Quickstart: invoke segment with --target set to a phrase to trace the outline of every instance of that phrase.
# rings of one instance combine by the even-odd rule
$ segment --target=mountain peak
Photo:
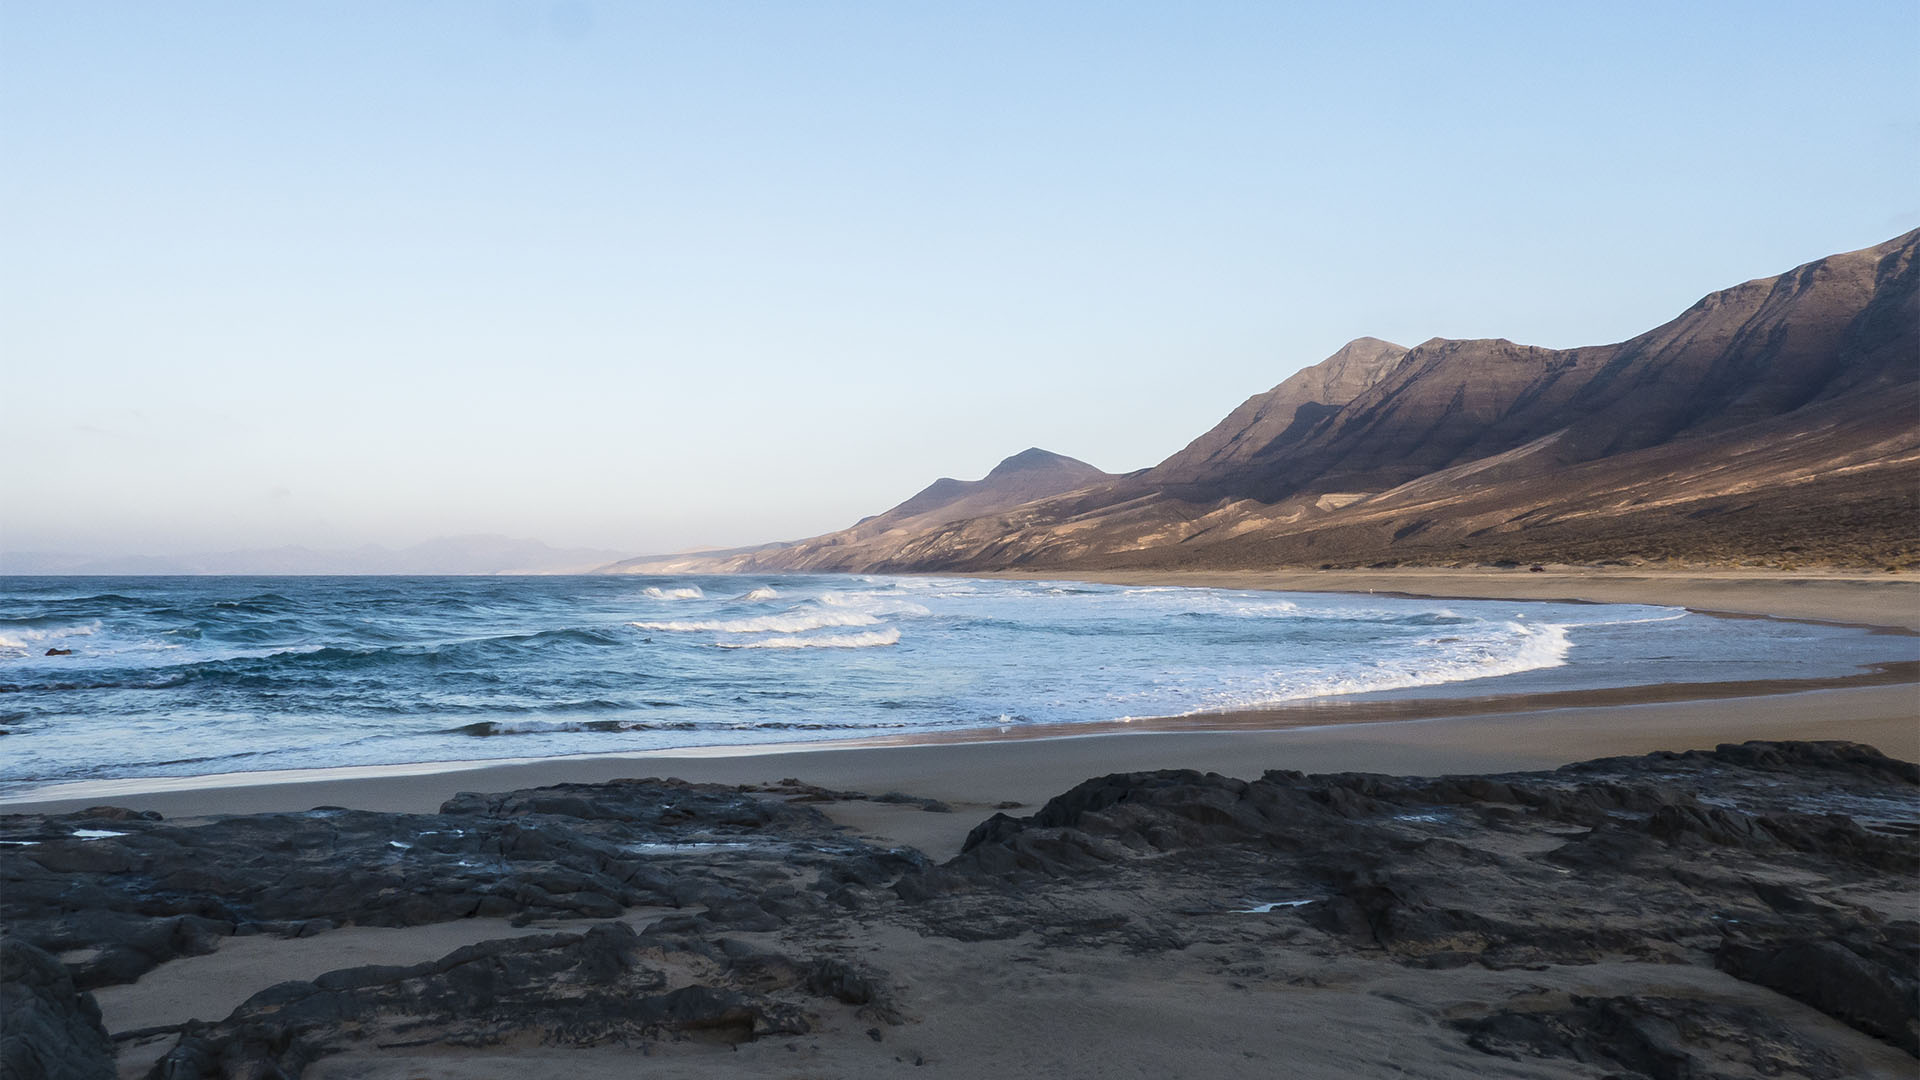
[[[1410,352],[1405,347],[1374,337],[1357,337],[1320,362],[1302,369],[1267,392],[1248,399],[1227,418],[1148,473],[1154,482],[1165,484],[1191,483],[1225,469],[1238,468],[1287,439],[1305,435],[1306,426],[1333,413],[1390,375]]]
[[[1016,473],[1059,469],[1098,472],[1093,466],[1081,461],[1037,447],[1031,447],[1000,461],[985,477],[989,481]]]
[[[1385,340],[1370,336],[1362,336],[1349,341],[1328,358],[1329,359],[1360,353],[1376,353],[1390,351],[1406,352],[1406,347]]]
[[[905,519],[938,512],[942,514],[988,513],[1035,499],[1062,493],[1111,479],[1110,475],[1085,462],[1033,446],[1003,460],[982,479],[967,482],[943,477],[911,498],[864,524],[874,529],[888,528]]]

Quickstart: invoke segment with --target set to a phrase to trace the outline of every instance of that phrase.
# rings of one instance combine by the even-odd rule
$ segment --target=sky
[[[287,544],[410,544],[436,535],[489,532],[645,554],[827,532],[900,501],[939,475],[971,478],[1033,444],[1121,472],[1156,464],[1257,393],[1353,339],[1498,336],[1556,348],[1621,340],[1670,319],[1707,292],[1920,227],[1920,4],[1886,3],[1511,4],[612,2],[3,2],[0,40],[0,550],[160,554]]]

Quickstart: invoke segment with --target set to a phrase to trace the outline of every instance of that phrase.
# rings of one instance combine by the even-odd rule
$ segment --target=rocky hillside
[[[1874,566],[1920,564],[1920,230],[1871,248],[1837,255],[1711,294],[1671,321],[1622,343],[1558,350],[1494,340],[1430,340],[1410,349],[1365,337],[1240,406],[1221,423],[1154,469],[996,507],[952,497],[938,484],[924,493],[941,512],[902,515],[900,508],[841,533],[743,555],[725,569],[916,570],[1487,563],[1500,561],[1774,563]]]

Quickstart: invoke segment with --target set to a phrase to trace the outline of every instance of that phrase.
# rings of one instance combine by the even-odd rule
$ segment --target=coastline
[[[953,804],[955,815],[909,814],[874,803],[849,804],[847,825],[900,843],[925,842],[930,856],[953,850],[980,810],[1011,803],[1030,807],[1092,775],[1163,768],[1195,768],[1248,778],[1268,769],[1436,774],[1547,768],[1594,757],[1697,748],[1750,739],[1835,739],[1870,743],[1899,758],[1920,760],[1920,663],[1904,663],[1837,679],[1705,684],[1659,684],[1591,691],[1352,702],[1333,700],[1286,707],[982,733],[975,731],[831,743],[463,762],[272,774],[115,781],[53,789],[0,802],[0,812],[63,812],[106,803],[178,817],[302,810],[326,804],[373,810],[428,811],[458,791],[488,791],[635,776],[671,776],[698,782],[753,784],[794,777],[827,787],[875,792],[900,791]],[[1384,592],[1441,598],[1538,599],[1677,605],[1712,613],[1833,622],[1902,634],[1920,633],[1920,582],[1893,576],[1735,572],[1382,570],[1378,571],[1120,572],[1099,574],[1005,573],[978,576],[1289,591]],[[927,819],[951,819],[960,836]]]
[[[1874,756],[1787,741],[1843,739],[1920,761],[1920,661],[1901,661],[1853,677],[1313,705],[981,739],[692,750],[161,780],[154,790],[0,804],[0,813],[60,814],[109,803],[168,819],[136,822],[116,813],[20,826],[63,867],[104,867],[192,835],[212,881],[294,882],[315,930],[272,929],[159,949],[152,970],[103,980],[93,991],[119,1075],[132,1076],[278,1019],[271,993],[393,995],[386,985],[458,990],[432,972],[480,954],[502,981],[544,1002],[560,984],[524,960],[634,934],[636,973],[664,964],[694,991],[769,966],[829,955],[883,995],[805,999],[810,1034],[720,1044],[672,1036],[639,1044],[470,1045],[469,1008],[448,997],[422,1028],[404,1000],[306,1071],[310,1077],[624,1077],[644,1053],[649,1076],[792,1075],[898,1076],[900,1065],[938,1064],[957,1077],[989,1077],[1035,1067],[1062,1074],[1232,1075],[1258,1056],[1310,1077],[1370,1075],[1414,1045],[1433,1060],[1433,1077],[1483,1077],[1486,1056],[1455,1029],[1591,1001],[1710,1017],[1746,1049],[1757,1032],[1781,1032],[1783,1062],[1811,1047],[1839,1075],[1906,1076],[1912,1054],[1710,962],[1726,928],[1767,915],[1751,875],[1806,877],[1806,856],[1655,841],[1649,822],[1611,830],[1575,828],[1622,783],[1692,784],[1679,795],[1754,812],[1784,789],[1792,813],[1820,812],[1837,784],[1885,799],[1883,785],[1817,762]],[[684,798],[684,788],[655,788],[621,804],[623,784],[565,793],[554,808],[612,798],[610,806],[463,840],[470,818],[383,819],[380,812],[434,814],[455,795],[650,777],[747,788],[702,794],[724,808],[798,801],[825,817],[796,846],[769,824],[767,845],[713,843],[697,832],[719,818],[691,818],[696,842],[644,843],[660,895],[593,910],[594,927],[552,911],[345,919],[326,905],[343,895],[365,904],[429,905],[476,880],[545,903],[572,903],[598,850],[592,829],[620,829]],[[1353,772],[1408,775],[1516,773],[1489,786],[1462,782],[1437,814],[1422,794],[1399,813],[1350,819],[1311,800],[1275,818],[1277,848],[1205,840],[1107,869],[967,882],[989,865],[1016,865],[1029,840],[1020,819],[1090,778],[1124,772],[1133,814],[1159,814],[1255,780],[1268,793],[1304,787],[1358,801],[1424,789]],[[1495,964],[1430,964],[1417,959],[1463,940],[1447,925],[1394,951],[1342,938],[1324,883],[1384,876],[1419,900],[1408,933],[1456,910],[1497,930]],[[1755,617],[1820,617],[1912,636],[1915,618],[1889,619],[1915,590],[1847,584],[1761,603],[1720,595]],[[1893,919],[1909,907],[1901,882],[1822,853],[1822,886]],[[790,903],[827,894],[809,923],[725,903],[727,888],[789,879]],[[1565,821],[1509,805],[1506,783],[1569,792]],[[1634,858],[1596,847],[1597,865],[1540,859],[1547,848],[1581,852],[1599,834],[1636,842]],[[1601,924],[1654,951],[1588,956],[1581,935]],[[881,890],[848,886],[879,860],[926,867]],[[1668,769],[1640,754],[1770,740]],[[991,864],[961,848],[990,819],[1011,830]],[[133,931],[109,926],[99,947],[59,953],[60,960],[124,956]],[[1062,859],[1099,839],[1052,840],[1039,828],[1033,851]],[[1743,770],[1741,754],[1791,755],[1787,771]],[[655,986],[606,988],[628,1010]],[[377,1024],[399,1018],[407,1039],[380,1043]],[[1170,580],[1154,582],[1249,588],[1248,579]],[[1210,819],[1166,818],[1176,839]],[[336,873],[383,887],[329,889]],[[526,851],[494,861],[509,830]],[[199,828],[209,817],[276,813]],[[683,962],[678,941],[712,945]],[[377,812],[305,816],[319,806]],[[1535,1056],[1539,1076],[1572,1076]],[[1559,765],[1614,757],[1556,775]],[[1582,1032],[1604,1025],[1570,1012]]]
[[[965,575],[1001,579],[1057,579],[1120,585],[1181,586],[1273,591],[1371,593],[1443,599],[1516,600],[1649,604],[1684,607],[1703,613],[1761,616],[1920,632],[1920,577],[1883,573],[1834,571],[1674,570],[1627,568],[1469,569],[1409,568],[1313,571],[1309,570],[999,571]]]

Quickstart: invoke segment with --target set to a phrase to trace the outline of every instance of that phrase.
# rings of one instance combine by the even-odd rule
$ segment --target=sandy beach
[[[1065,736],[715,753],[695,751],[289,777],[229,777],[195,783],[107,785],[2,807],[8,813],[59,814],[102,803],[162,814],[170,822],[323,807],[426,815],[455,795],[649,776],[725,785],[770,785],[789,778],[835,792],[903,793],[905,801],[822,797],[811,805],[880,849],[916,848],[935,864],[959,855],[970,831],[992,814],[1024,815],[1091,776],[1182,768],[1254,781],[1269,769],[1425,776],[1547,770],[1575,761],[1758,740],[1840,740],[1868,743],[1901,760],[1920,760],[1920,689],[1903,670],[1866,685],[1690,700],[1554,699],[1551,706],[1482,700],[1484,708],[1401,706],[1394,716],[1362,723],[1337,713],[1243,714],[1208,730],[1127,730]],[[1612,961],[1569,968],[1423,970],[1307,949],[1275,960],[1276,939],[1223,930],[1210,946],[1132,954],[1084,935],[1049,951],[1027,936],[972,942],[875,922],[836,949],[880,969],[913,973],[905,1019],[871,1026],[871,1009],[816,1017],[813,1035],[796,1040],[760,1039],[726,1051],[730,1074],[881,1076],[925,1062],[944,1075],[1222,1076],[1249,1068],[1308,1076],[1361,1075],[1411,1055],[1421,1076],[1481,1076],[1489,1058],[1462,1050],[1431,1027],[1433,1017],[1489,999],[1575,1001],[1606,992],[1639,1002],[1649,993],[1645,964]],[[1902,578],[1836,575],[1392,571],[1364,573],[1099,575],[1098,581],[1687,605],[1700,610],[1867,625],[1906,635],[1920,629],[1920,585]],[[121,1076],[144,1076],[189,1019],[216,1020],[259,989],[345,965],[425,963],[469,942],[570,929],[570,920],[479,918],[400,929],[351,926],[308,939],[236,938],[205,955],[173,959],[136,981],[97,990],[109,1032],[157,1029],[119,1042]],[[529,1044],[486,1050],[355,1051],[328,1057],[305,1070],[306,1077],[618,1076],[632,1069],[632,1050],[558,1049]],[[1911,1057],[1790,1001],[1806,1043],[1861,1075],[1901,1075]],[[1705,999],[1745,1017],[1779,1009],[1786,999],[1708,968],[1660,969],[1657,1000]],[[696,1042],[649,1050],[648,1075],[713,1075],[716,1048]],[[1162,900],[1145,887],[1116,919],[1144,926]],[[1502,1076],[1589,1076],[1570,1062],[1533,1064]],[[620,919],[641,930],[671,911],[635,907]]]

